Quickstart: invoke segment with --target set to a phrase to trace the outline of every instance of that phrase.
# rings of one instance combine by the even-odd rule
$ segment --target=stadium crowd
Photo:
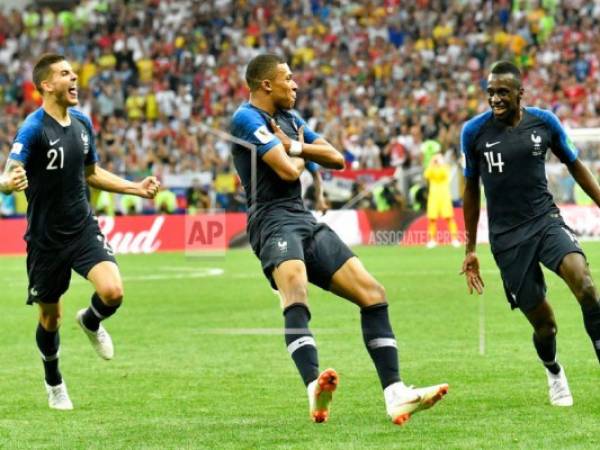
[[[570,127],[600,127],[600,1],[521,0],[485,2],[469,0],[362,1],[341,0],[231,1],[149,0],[139,1],[84,0],[53,2],[73,5],[61,11],[35,7],[0,12],[0,165],[4,165],[16,129],[25,116],[39,106],[40,98],[31,81],[31,68],[37,57],[44,52],[64,53],[79,74],[80,108],[92,117],[102,164],[120,175],[136,179],[153,172],[177,197],[166,191],[156,209],[171,211],[190,202],[192,207],[215,206],[242,210],[243,198],[232,165],[229,142],[214,130],[227,131],[230,116],[248,96],[243,70],[249,59],[261,51],[283,52],[288,58],[300,88],[296,107],[314,129],[324,135],[343,152],[350,168],[396,167],[413,174],[422,171],[424,148],[440,148],[451,163],[457,164],[460,127],[466,119],[487,108],[484,75],[491,62],[500,59],[514,60],[525,72],[526,104],[551,109]],[[588,147],[584,160],[600,160],[600,148]]]

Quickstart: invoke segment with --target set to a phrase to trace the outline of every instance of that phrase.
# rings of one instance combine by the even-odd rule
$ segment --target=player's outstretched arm
[[[476,248],[477,234],[477,226],[480,214],[480,192],[479,179],[467,177],[464,195],[464,203],[463,208],[466,233],[466,240],[465,257],[462,268],[460,273],[465,275],[468,289],[471,295],[474,289],[478,294],[482,294],[484,285],[480,272],[478,259],[475,252]]]
[[[28,181],[25,170],[22,163],[13,159],[8,159],[5,169],[3,174],[0,175],[0,191],[6,194],[8,194],[14,191],[24,191],[28,186]]]
[[[299,141],[295,141],[289,138],[281,129],[273,119],[270,124],[274,133],[281,141],[287,153],[293,156],[298,156],[315,162],[324,167],[332,169],[343,169],[345,166],[344,158],[341,152],[336,149],[328,142],[322,138],[318,138],[310,144],[303,141],[303,126],[299,130]]]
[[[86,166],[86,179],[89,185],[95,188],[106,191],[111,192],[134,195],[150,199],[155,197],[160,187],[160,182],[153,176],[147,177],[140,182],[132,182],[124,179],[110,172],[103,169],[95,164]]]
[[[597,180],[590,171],[587,166],[582,163],[579,159],[575,159],[572,163],[567,166],[571,174],[575,180],[589,197],[600,207],[600,187]]]

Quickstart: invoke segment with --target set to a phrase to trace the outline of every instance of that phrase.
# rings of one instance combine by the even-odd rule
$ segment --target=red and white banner
[[[328,198],[332,201],[339,201],[344,202],[351,198],[353,194],[353,186],[358,180],[368,186],[384,178],[390,178],[394,176],[395,168],[385,168],[383,169],[365,169],[355,170],[347,169],[339,171],[326,171],[322,172],[323,184],[323,188],[327,194]]]
[[[151,253],[165,251],[223,251],[229,248],[247,246],[248,242],[245,230],[246,224],[246,214],[217,212],[189,216],[183,215],[170,215],[99,217],[99,226],[116,253]],[[410,211],[393,210],[385,212],[365,210],[333,210],[324,215],[315,214],[317,220],[327,223],[348,245],[421,245],[427,243],[427,219],[423,214]],[[600,209],[592,206],[588,207],[569,205],[560,208],[566,222],[575,232],[578,237],[585,239],[600,239]],[[0,219],[0,254],[25,254],[25,243],[23,238],[26,228],[26,219]],[[488,242],[487,214],[482,208],[478,231],[478,242]],[[455,217],[459,231],[459,239],[464,241],[464,227],[461,208],[455,208]],[[441,244],[449,241],[450,237],[445,223],[439,220],[438,229]]]

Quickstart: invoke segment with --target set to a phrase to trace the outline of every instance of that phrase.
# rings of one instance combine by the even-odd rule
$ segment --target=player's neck
[[[64,126],[69,126],[72,122],[68,113],[68,108],[53,101],[49,100],[44,100],[42,107],[47,114],[49,115],[61,125]]]
[[[253,95],[251,92],[250,96],[249,103],[253,106],[262,110],[266,112],[272,116],[276,113],[276,108],[268,98],[263,98],[258,95]]]
[[[503,121],[507,126],[513,128],[517,127],[520,123],[522,119],[523,115],[523,111],[521,107],[519,105],[519,107],[515,113],[515,114],[510,117],[508,117],[506,121]]]

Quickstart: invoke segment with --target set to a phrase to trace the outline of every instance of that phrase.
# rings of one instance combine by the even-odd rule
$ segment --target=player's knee
[[[121,304],[123,299],[124,294],[123,287],[120,283],[105,285],[101,290],[98,291],[98,294],[101,298],[103,302],[110,306],[116,306]]]
[[[301,271],[295,271],[288,273],[285,277],[285,285],[284,289],[286,300],[298,302],[303,301],[307,298],[308,294],[307,286],[307,282],[305,277]]]
[[[556,322],[552,321],[547,321],[537,326],[535,331],[536,335],[541,339],[547,339],[554,338],[557,334],[557,326]]]
[[[579,288],[576,293],[577,298],[582,306],[591,307],[595,306],[598,302],[597,293],[594,283],[590,274],[586,272],[581,278],[578,284]]]
[[[373,305],[377,304],[386,303],[386,293],[385,289],[381,284],[376,281],[371,281],[365,291],[366,297],[363,302],[367,305]]]
[[[43,328],[47,331],[56,331],[60,326],[62,322],[62,315],[60,311],[52,312],[46,312],[42,311],[40,314],[40,318],[39,321]]]

